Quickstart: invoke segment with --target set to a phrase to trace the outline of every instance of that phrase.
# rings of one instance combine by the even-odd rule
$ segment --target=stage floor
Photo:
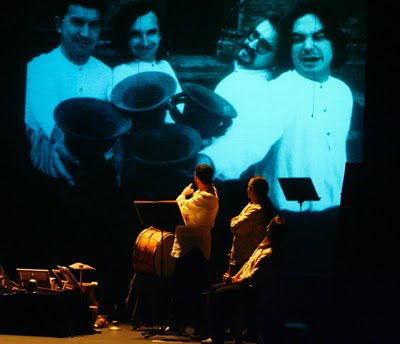
[[[141,330],[133,330],[131,324],[125,323],[127,324],[120,324],[121,330],[117,331],[106,328],[96,330],[96,333],[87,335],[82,335],[65,338],[47,337],[31,336],[9,335],[0,335],[0,343],[5,344],[17,344],[21,343],[28,344],[72,344],[90,344],[94,343],[103,344],[109,344],[113,343],[124,344],[130,343],[141,344],[150,343],[155,340],[159,341],[162,336],[155,336],[146,340],[142,335],[143,331]],[[168,342],[184,342],[178,337],[172,336],[168,336]],[[186,343],[200,343],[198,342],[192,341]]]
[[[79,344],[146,344],[161,342],[176,343],[199,344],[201,340],[193,340],[189,338],[176,336],[163,336],[159,335],[146,339],[142,336],[143,330],[133,330],[131,324],[120,324],[121,330],[117,331],[110,330],[106,328],[97,330],[98,333],[87,335],[83,335],[65,338],[31,336],[9,335],[4,335],[0,334],[0,343],[3,344]],[[224,343],[235,343],[232,341],[227,341]],[[252,343],[250,342],[242,342],[245,343]],[[190,333],[189,328],[188,331]]]

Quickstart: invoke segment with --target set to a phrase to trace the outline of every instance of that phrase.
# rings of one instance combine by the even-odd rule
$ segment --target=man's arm
[[[228,274],[224,274],[223,279],[225,282],[232,283],[244,283],[253,284],[254,280],[258,281],[259,279],[263,278],[262,276],[269,268],[269,258],[272,251],[259,257],[258,257],[251,271],[245,276],[243,276],[243,272],[250,262],[253,256],[249,258],[249,259],[233,277]],[[257,248],[253,254],[257,252]]]
[[[261,207],[259,207],[253,205],[249,205],[251,206],[246,206],[240,214],[236,217],[235,217],[231,220],[230,227],[232,233],[235,234],[239,232],[242,233],[250,232],[254,227],[255,220],[257,216],[262,215],[261,212]]]
[[[59,98],[57,94],[53,70],[49,70],[46,65],[47,61],[43,58],[38,58],[28,63],[27,68],[26,93],[25,114],[25,121],[26,127],[38,132],[50,140],[55,125],[54,114],[54,110],[59,102]]]
[[[30,157],[34,167],[44,173],[54,178],[61,178],[64,176],[67,181],[73,179],[66,173],[66,169],[60,166],[61,160],[55,145],[56,141],[52,140],[52,136],[55,125],[54,114],[54,108],[58,105],[59,101],[54,83],[54,77],[46,64],[46,57],[39,57],[28,63],[27,68],[26,100],[25,107],[25,115],[26,133],[31,145]],[[58,146],[63,145],[59,141]]]
[[[181,208],[189,210],[193,210],[197,208],[207,206],[207,199],[204,194],[198,193],[200,192],[195,193],[192,187],[192,183],[187,186],[177,198],[176,201],[177,199],[178,204]],[[192,196],[188,199],[186,197],[188,196]]]
[[[241,276],[242,273],[244,269],[244,264],[239,271],[233,276],[232,277],[229,273],[225,273],[223,276],[222,280],[226,283],[240,283],[244,281],[246,279],[242,277]]]

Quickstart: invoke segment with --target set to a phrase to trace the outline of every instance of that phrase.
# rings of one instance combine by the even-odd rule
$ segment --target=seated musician
[[[205,335],[211,337],[202,341],[203,344],[208,343],[224,344],[224,327],[226,323],[237,325],[243,324],[243,320],[250,315],[254,315],[258,318],[257,310],[263,307],[263,313],[274,312],[269,308],[269,302],[274,298],[275,292],[278,288],[279,274],[282,256],[281,252],[287,236],[287,226],[285,220],[277,214],[269,223],[266,229],[266,235],[249,259],[241,268],[236,275],[232,276],[227,273],[224,274],[222,283],[218,283],[211,286],[208,291],[206,320],[208,333]]]

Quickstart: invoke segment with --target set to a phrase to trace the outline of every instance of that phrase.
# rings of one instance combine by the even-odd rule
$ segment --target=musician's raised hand
[[[187,196],[189,196],[193,194],[194,193],[194,189],[192,187],[192,183],[191,183],[182,191],[182,195]]]

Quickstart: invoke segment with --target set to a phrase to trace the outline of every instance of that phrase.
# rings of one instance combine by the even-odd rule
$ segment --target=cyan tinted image
[[[194,19],[192,28],[187,26],[196,6],[174,2],[105,1],[98,4],[89,2],[86,6],[66,3],[62,6],[50,6],[37,22],[32,32],[39,41],[39,25],[46,26],[47,37],[42,33],[40,39],[41,51],[30,52],[33,56],[27,67],[25,121],[32,163],[38,170],[73,187],[84,187],[93,174],[98,174],[89,165],[101,162],[74,155],[66,141],[73,141],[80,147],[84,144],[103,151],[95,154],[114,176],[109,180],[135,197],[163,199],[174,197],[174,191],[162,193],[154,181],[161,178],[161,167],[172,175],[175,184],[182,185],[182,180],[190,178],[194,167],[200,161],[209,162],[214,167],[216,180],[247,180],[252,174],[263,175],[271,185],[271,196],[278,209],[298,211],[297,203],[286,200],[277,178],[310,177],[321,199],[317,202],[304,202],[303,210],[319,211],[340,205],[340,194],[346,161],[362,161],[362,121],[363,95],[365,34],[362,30],[365,9],[360,5],[345,9],[340,1],[325,8],[303,8],[294,13],[295,1],[289,4],[279,1],[256,7],[257,1],[247,1],[243,9],[228,2],[215,4],[215,11],[201,41],[197,42],[192,38],[194,31],[198,37],[201,25]],[[67,132],[56,121],[55,110],[58,104],[70,98],[87,98],[88,108],[92,106],[92,98],[111,102],[114,110],[107,120],[86,119],[84,105],[77,105],[76,111],[82,111],[82,121],[94,121],[84,124],[101,132],[110,120],[111,131],[92,139],[79,124]],[[132,122],[129,130],[120,130],[127,119]],[[334,17],[329,15],[332,8],[339,14]],[[98,109],[100,117],[108,111]]]
[[[197,189],[195,169],[200,164],[210,165],[213,171],[212,183],[219,200],[219,207],[211,233],[210,263],[217,280],[227,268],[227,255],[231,250],[235,234],[231,229],[231,220],[236,217],[246,217],[248,212],[268,209],[268,216],[263,217],[261,228],[275,215],[281,216],[288,225],[288,254],[283,268],[290,273],[324,273],[333,271],[337,224],[347,163],[363,162],[363,141],[366,34],[366,4],[362,1],[294,1],[275,0],[213,1],[77,0],[73,1],[35,1],[30,3],[29,41],[26,47],[24,125],[29,165],[29,211],[41,236],[30,235],[48,250],[33,250],[37,264],[67,265],[78,260],[95,267],[104,285],[103,303],[109,307],[123,302],[132,274],[132,251],[137,236],[147,225],[140,222],[133,201],[175,200],[185,190],[187,198]],[[254,206],[249,185],[255,180],[263,180],[262,200],[269,207]],[[109,262],[116,262],[116,269],[107,269]],[[19,258],[22,263],[29,259],[27,255]]]

